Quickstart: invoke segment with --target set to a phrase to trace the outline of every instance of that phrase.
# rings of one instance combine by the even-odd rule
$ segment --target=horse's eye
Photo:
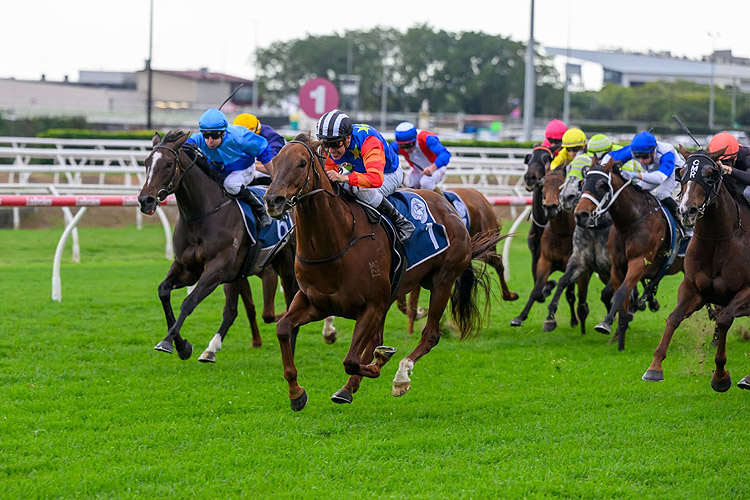
[[[302,160],[301,165],[300,163],[300,168],[302,168],[306,167],[307,163],[307,161],[306,160]]]

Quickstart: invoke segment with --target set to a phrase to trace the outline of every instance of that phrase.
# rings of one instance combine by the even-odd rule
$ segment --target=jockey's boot
[[[247,203],[251,208],[261,229],[262,228],[268,226],[272,222],[261,201],[257,199],[246,186],[243,186],[236,196],[236,198]]]
[[[678,207],[676,202],[672,197],[668,197],[660,201],[669,210],[672,215],[678,230],[679,236],[684,240],[690,239],[693,234],[693,229],[684,227],[681,221],[681,219],[678,213]]]
[[[444,192],[443,191],[440,187],[436,185],[433,190],[437,193],[442,196],[444,196]]]
[[[401,242],[407,241],[415,229],[414,225],[400,213],[395,208],[385,196],[377,208],[377,209],[391,220],[395,226],[398,237]]]

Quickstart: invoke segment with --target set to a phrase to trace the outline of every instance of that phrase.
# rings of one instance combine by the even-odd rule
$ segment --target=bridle
[[[723,181],[723,170],[717,166],[715,161],[707,155],[700,153],[696,153],[689,156],[685,167],[686,171],[680,183],[685,184],[689,181],[692,181],[701,186],[707,194],[706,198],[703,203],[698,209],[698,216],[702,217],[707,209],[716,199],[720,191]],[[719,172],[718,180],[714,182],[707,182],[703,175],[704,167],[708,167],[707,163]]]
[[[288,144],[296,143],[304,146],[310,156],[310,160],[306,168],[306,177],[305,181],[295,195],[289,198],[286,202],[286,206],[290,209],[296,206],[300,201],[317,193],[323,192],[332,197],[338,197],[341,193],[341,186],[337,183],[332,183],[336,192],[330,192],[322,187],[314,187],[319,183],[320,175],[313,166],[314,162],[327,158],[315,152],[307,143],[297,140],[292,140]],[[299,262],[306,265],[318,265],[333,262],[343,257],[350,248],[359,241],[366,238],[375,239],[375,232],[359,236],[355,236],[356,228],[356,218],[350,205],[347,204],[351,214],[352,220],[352,228],[349,241],[341,251],[334,255],[323,259],[306,259],[302,257],[297,253],[296,257]],[[302,193],[310,182],[311,177],[310,173],[311,169],[318,181],[313,184],[310,191]]]
[[[182,167],[178,151],[169,146],[160,144],[153,147],[152,150],[161,149],[165,149],[174,155],[175,159],[175,168],[169,182],[165,188],[160,189],[157,193],[156,198],[158,203],[163,202],[169,195],[174,193],[179,187],[185,175],[196,163],[198,158],[197,154],[186,169]],[[179,174],[179,179],[178,177],[175,183],[175,177]]]
[[[527,165],[527,172],[531,161],[532,157],[535,151],[545,151],[550,155],[550,159],[554,157],[551,150],[549,148],[542,146],[537,146],[533,148],[531,155],[530,153],[525,160],[525,164]],[[544,173],[541,178],[530,188],[533,189],[537,187],[541,187],[543,181]],[[537,160],[536,161],[543,165],[543,161]]]
[[[628,179],[615,193],[611,180],[611,173],[605,172],[601,170],[590,170],[586,175],[587,179],[589,175],[598,175],[603,177],[607,180],[608,192],[598,199],[587,191],[586,191],[584,185],[584,191],[581,195],[581,200],[586,199],[590,200],[595,205],[595,209],[591,213],[591,217],[594,221],[604,214],[611,207],[622,192],[632,181],[632,178]]]

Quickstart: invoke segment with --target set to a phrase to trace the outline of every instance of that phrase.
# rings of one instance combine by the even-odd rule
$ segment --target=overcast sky
[[[526,42],[529,36],[530,0],[506,0],[443,2],[392,1],[342,2],[223,0],[153,0],[153,68],[158,69],[198,69],[202,67],[250,79],[255,77],[251,61],[255,45],[266,48],[273,41],[303,38],[308,34],[342,33],[347,29],[370,29],[380,25],[403,30],[418,23],[427,23],[434,28],[450,31],[478,31]],[[3,2],[0,36],[0,78],[39,79],[43,73],[48,80],[62,80],[65,75],[76,82],[79,70],[135,71],[143,68],[149,49],[149,0],[9,0]],[[595,50],[619,48],[636,51],[667,50],[676,55],[699,58],[715,49],[732,49],[735,56],[750,57],[750,0],[713,0],[706,2],[688,2],[681,0],[631,0],[625,3],[606,0],[535,0],[535,39],[543,45]]]

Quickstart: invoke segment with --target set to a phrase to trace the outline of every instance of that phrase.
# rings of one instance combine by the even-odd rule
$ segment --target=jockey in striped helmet
[[[380,211],[394,223],[400,240],[406,241],[414,230],[413,224],[397,211],[386,197],[396,191],[403,181],[403,172],[399,164],[398,156],[393,152],[384,138],[374,127],[366,124],[352,124],[349,116],[337,109],[321,115],[316,127],[318,139],[322,141],[322,147],[327,155],[325,167],[328,178],[332,181],[342,183],[345,189],[357,198]]]

